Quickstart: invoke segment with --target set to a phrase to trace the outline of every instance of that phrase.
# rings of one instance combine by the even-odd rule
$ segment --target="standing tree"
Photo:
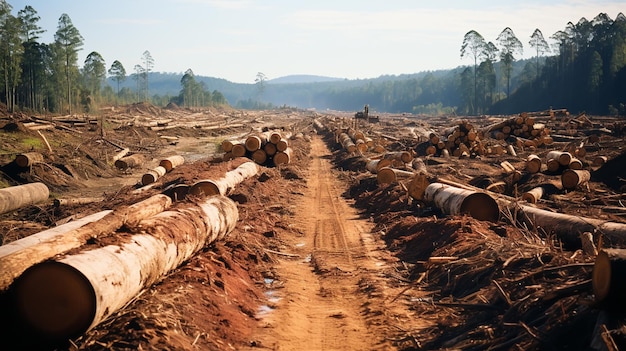
[[[149,51],[147,50],[142,54],[143,69],[145,88],[145,101],[149,101],[149,74],[154,66],[154,61]]]
[[[139,102],[139,98],[141,91],[141,87],[146,85],[144,82],[146,78],[147,75],[146,75],[144,67],[140,65],[135,65],[134,68],[135,73],[132,78],[136,81],[136,92],[137,102]]]
[[[42,79],[44,69],[43,64],[45,60],[42,56],[41,44],[38,43],[39,35],[45,32],[38,24],[40,18],[37,14],[36,10],[32,7],[28,5],[17,13],[21,24],[21,34],[23,37],[23,42],[24,52],[22,66],[22,94],[24,97],[24,105],[33,108],[38,109],[38,98],[39,94],[38,87],[38,80]]]
[[[507,89],[507,97],[510,96],[510,83],[513,65],[513,63],[515,60],[515,54],[521,54],[523,49],[522,43],[519,40],[515,35],[511,28],[507,27],[497,36],[496,40],[498,41],[500,48],[500,53],[501,61],[504,65],[504,69],[503,72],[506,79]]]
[[[195,86],[197,83],[195,80],[194,74],[192,70],[188,69],[184,74],[181,79],[181,83],[182,87],[180,94],[180,99],[185,107],[192,107],[192,103],[194,94]]]
[[[21,62],[23,55],[23,47],[20,38],[20,28],[19,19],[10,14],[11,6],[2,0],[0,3],[0,69],[3,80],[6,104],[9,111],[14,111],[16,106],[17,88],[21,74]]]
[[[550,51],[549,46],[543,36],[542,32],[537,28],[533,33],[529,42],[531,47],[535,48],[536,54],[536,79],[540,78],[539,77],[539,57],[546,53]]]
[[[468,56],[472,58],[474,62],[473,77],[474,75],[474,90],[473,88],[474,96],[474,100],[473,104],[472,113],[476,114],[477,102],[477,74],[478,62],[484,58],[485,52],[485,48],[486,44],[484,39],[479,33],[474,30],[471,30],[465,34],[463,42],[461,49],[461,59]]]
[[[83,38],[76,27],[72,23],[70,17],[66,14],[62,14],[59,20],[57,30],[54,36],[55,38],[55,45],[57,50],[57,54],[61,56],[59,59],[63,59],[63,66],[65,75],[64,80],[67,96],[67,101],[70,115],[72,112],[72,77],[78,76],[77,55],[83,44]]]
[[[85,81],[85,85],[87,88],[91,97],[91,102],[96,101],[99,99],[101,87],[106,77],[106,68],[104,59],[99,53],[94,51],[87,56],[84,63],[83,72]]]
[[[112,63],[112,64],[108,71],[109,75],[111,75],[113,80],[117,83],[117,94],[119,97],[120,87],[120,83],[126,80],[126,72],[124,67],[120,61],[116,60]]]
[[[262,72],[258,72],[256,76],[255,83],[256,83],[257,91],[257,100],[260,100],[265,90],[265,83],[267,79],[266,75]]]

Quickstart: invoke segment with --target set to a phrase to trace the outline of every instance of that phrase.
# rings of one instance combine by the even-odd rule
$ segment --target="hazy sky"
[[[372,78],[387,74],[407,74],[430,70],[445,69],[472,64],[470,58],[460,59],[460,50],[465,33],[474,29],[488,41],[494,41],[503,28],[510,27],[524,46],[524,57],[532,57],[532,49],[528,43],[535,28],[539,28],[548,42],[551,35],[565,28],[569,21],[576,23],[582,16],[590,20],[602,12],[614,19],[620,11],[626,13],[626,0],[500,0],[496,1],[436,0],[224,0],[8,0],[14,15],[27,5],[32,6],[41,18],[39,25],[46,30],[40,41],[51,44],[61,14],[67,13],[84,39],[84,45],[79,54],[79,66],[90,52],[96,51],[102,55],[108,68],[114,60],[119,60],[130,75],[135,65],[140,64],[143,52],[148,50],[155,61],[153,71],[177,73],[192,69],[195,74],[221,78],[240,83],[253,83],[259,71],[270,79],[292,74],[309,74],[354,79]]]

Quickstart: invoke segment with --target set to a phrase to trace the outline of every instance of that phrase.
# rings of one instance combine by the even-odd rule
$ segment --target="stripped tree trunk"
[[[189,190],[189,194],[194,195],[210,196],[213,195],[227,195],[235,186],[258,173],[259,167],[255,162],[249,161],[243,163],[233,170],[229,171],[221,179],[208,179],[200,180],[193,184]]]
[[[179,266],[208,244],[223,238],[234,229],[238,219],[237,205],[227,197],[213,196],[201,203],[163,212],[139,222],[140,233],[131,235],[115,244],[70,255],[34,266],[23,274],[15,283],[15,296],[18,314],[37,332],[49,337],[65,340],[79,335],[97,325],[113,313],[122,308],[144,289],[159,281],[169,272]]]
[[[142,220],[163,211],[171,205],[171,199],[165,195],[158,194],[136,204],[107,213],[100,218],[77,228],[72,226],[62,226],[31,235],[0,247],[0,266],[2,270],[0,274],[0,291],[4,290],[19,276],[28,268],[38,263],[83,245],[92,238],[112,233],[124,225],[131,227],[135,226]]]
[[[160,161],[159,166],[161,166],[167,171],[165,172],[170,172],[172,169],[183,164],[185,160],[183,156],[179,155],[175,155],[166,158]]]
[[[158,179],[166,174],[167,172],[166,168],[162,166],[158,166],[150,170],[143,175],[141,180],[141,184],[145,186],[154,183]]]
[[[44,159],[42,154],[35,152],[32,152],[28,153],[18,154],[15,159],[15,163],[20,167],[24,168],[29,167],[36,163],[43,162]]]
[[[49,190],[45,183],[38,182],[32,183],[4,188],[0,189],[0,214],[8,212],[27,206],[42,202],[47,200],[49,196]]]
[[[455,215],[462,215],[467,214],[479,220],[485,220],[493,222],[497,222],[500,214],[499,207],[496,201],[490,196],[483,192],[472,191],[454,187],[440,183],[432,183],[425,189],[424,198],[427,202],[432,202],[446,214]]]
[[[626,307],[626,301],[624,297],[626,294],[626,280],[623,278],[626,273],[626,249],[602,249],[598,254],[595,260],[592,276],[592,286],[595,298],[597,302],[609,307],[623,309]]]

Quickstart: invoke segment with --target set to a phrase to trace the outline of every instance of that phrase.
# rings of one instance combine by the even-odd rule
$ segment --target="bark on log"
[[[125,170],[131,168],[137,168],[141,166],[143,164],[144,160],[144,155],[142,154],[132,154],[134,155],[127,156],[115,161],[114,166],[115,164],[115,167],[121,170]]]
[[[370,173],[375,174],[379,171],[378,170],[384,167],[390,167],[391,165],[391,160],[387,159],[375,159],[373,160],[369,160],[366,164],[366,168]]]
[[[181,165],[184,164],[185,160],[183,156],[179,155],[175,155],[168,157],[160,161],[159,166],[163,167],[166,171],[167,172],[169,172],[176,167]]]
[[[474,218],[493,222],[497,222],[500,214],[499,207],[496,201],[490,196],[483,192],[478,192],[454,187],[440,183],[432,183],[425,189],[424,198],[427,202],[432,202],[446,214],[455,215],[461,215],[468,214]]]
[[[400,151],[396,152],[391,152],[384,155],[383,154],[383,158],[401,161],[401,162],[406,164],[411,162],[413,158],[410,152],[406,151]]]
[[[171,205],[171,199],[163,194],[158,194],[138,203],[107,213],[102,217],[77,228],[62,226],[34,234],[25,238],[17,240],[5,246],[0,246],[0,266],[2,270],[0,274],[0,291],[4,290],[19,276],[28,268],[38,263],[83,245],[91,238],[112,233],[124,225],[131,227],[136,226],[140,221],[163,211]]]
[[[572,155],[568,152],[554,151],[550,151],[546,156],[546,160],[549,160],[554,159],[558,161],[561,166],[563,166],[568,167],[572,158]]]
[[[231,190],[240,183],[258,173],[259,167],[255,162],[250,161],[243,163],[233,170],[229,171],[220,179],[206,179],[198,181],[192,185],[188,194],[205,196],[220,195],[228,195]]]
[[[549,234],[553,233],[566,245],[570,247],[580,247],[580,240],[579,235],[584,232],[602,233],[604,239],[612,242],[621,243],[626,242],[626,224],[623,223],[611,222],[594,218],[576,216],[559,213],[537,208],[536,207],[512,203],[508,200],[503,200],[501,204],[510,208],[512,213],[516,213],[517,218],[521,218],[526,217],[534,228],[539,228]]]
[[[0,189],[0,214],[8,212],[27,206],[42,202],[47,200],[49,196],[49,189],[44,183],[36,182],[37,183],[32,183],[4,188]]]
[[[44,162],[44,158],[42,154],[35,152],[30,152],[28,153],[18,154],[15,159],[15,163],[20,167],[24,168],[29,167],[36,163]]]
[[[221,196],[214,196],[199,204],[163,212],[141,222],[142,232],[131,236],[117,244],[78,253],[34,266],[23,274],[15,283],[15,297],[18,315],[26,321],[35,331],[51,338],[65,340],[79,335],[94,327],[132,300],[140,291],[163,279],[166,274],[179,266],[208,244],[222,239],[235,228],[238,218],[237,206],[232,200]]]
[[[601,249],[595,259],[592,276],[592,286],[596,302],[603,304],[608,307],[623,309],[626,307],[626,280],[623,278],[626,273],[626,249]]]
[[[166,168],[162,166],[158,166],[150,170],[143,175],[141,179],[141,184],[145,186],[154,183],[158,179],[166,174],[167,172]]]
[[[590,180],[590,172],[586,170],[580,170],[568,169],[562,172],[561,178],[561,182],[564,189],[568,190],[572,190],[576,188],[580,185]]]
[[[72,205],[80,205],[93,203],[102,201],[105,199],[102,197],[85,197],[81,198],[77,198],[57,199],[53,200],[53,203],[56,207]]]

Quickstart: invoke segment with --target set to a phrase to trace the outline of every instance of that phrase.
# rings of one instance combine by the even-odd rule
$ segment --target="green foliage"
[[[32,137],[26,137],[24,138],[19,140],[19,142],[24,149],[26,150],[35,149],[39,149],[43,148],[43,142],[41,139]]]

